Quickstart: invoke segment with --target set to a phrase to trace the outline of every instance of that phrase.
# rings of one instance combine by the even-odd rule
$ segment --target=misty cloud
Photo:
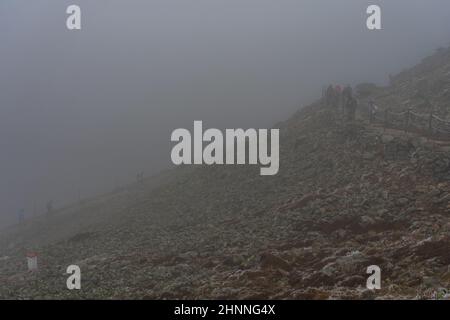
[[[13,221],[19,208],[25,208],[28,216],[35,207],[42,212],[47,200],[53,199],[57,207],[75,200],[80,192],[83,197],[110,190],[115,186],[133,181],[136,173],[143,170],[148,175],[170,166],[171,133],[174,129],[189,126],[196,120],[203,120],[214,128],[253,127],[269,127],[319,96],[323,85],[330,83],[354,84],[365,80],[385,84],[389,74],[410,66],[440,46],[448,46],[450,37],[450,3],[446,1],[403,1],[247,0],[160,0],[156,1],[120,0],[75,1],[83,11],[83,29],[72,33],[66,29],[66,9],[73,1],[50,1],[2,0],[0,7],[0,224]],[[372,32],[366,29],[366,7],[375,2],[383,9],[383,30]]]

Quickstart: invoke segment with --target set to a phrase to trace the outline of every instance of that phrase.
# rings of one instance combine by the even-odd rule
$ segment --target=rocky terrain
[[[372,125],[361,115],[355,123],[344,123],[338,113],[318,102],[300,110],[288,120],[275,126],[280,129],[280,171],[275,177],[259,176],[259,166],[181,167],[164,174],[155,183],[152,178],[115,192],[60,211],[49,217],[41,217],[2,232],[0,236],[0,299],[77,299],[81,298],[112,299],[402,299],[445,297],[445,289],[450,287],[450,143],[411,133]],[[450,89],[450,50],[444,49],[414,68],[392,78],[390,87],[360,86],[360,102],[373,97],[382,108],[402,108],[404,100],[416,108],[426,108],[424,94],[435,104],[440,116],[448,118],[450,101],[447,96]],[[72,264],[80,266],[82,273],[82,289],[71,291],[66,288],[66,267]],[[375,291],[366,289],[366,267],[377,264],[382,269],[382,288]],[[27,272],[25,254],[30,250],[38,252],[39,272]]]

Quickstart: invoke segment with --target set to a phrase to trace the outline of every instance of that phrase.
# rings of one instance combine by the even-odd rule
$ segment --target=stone
[[[264,268],[270,268],[281,269],[287,271],[291,271],[292,267],[290,263],[283,259],[271,253],[263,253],[260,258],[261,267]]]

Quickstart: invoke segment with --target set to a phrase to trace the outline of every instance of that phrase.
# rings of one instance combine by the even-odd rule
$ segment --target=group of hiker
[[[344,89],[339,85],[334,86],[330,85],[325,89],[323,94],[326,105],[334,110],[341,110],[346,120],[350,122],[355,120],[356,112],[358,108],[358,101],[353,94],[353,90],[351,86],[347,85]],[[379,108],[375,104],[374,100],[370,99],[367,103],[367,109],[370,122],[372,123]]]
[[[343,90],[340,85],[332,86],[334,85],[329,85],[324,94],[325,98],[325,102],[327,106],[336,110],[342,109],[342,111],[346,117],[347,121],[355,121],[356,110],[358,106],[358,101],[353,95],[353,90],[350,85],[346,86]]]
[[[47,217],[51,217],[55,213],[54,204],[53,200],[50,200],[46,202],[45,207],[45,213]],[[23,225],[25,223],[26,219],[25,209],[24,208],[20,208],[17,212],[17,221],[19,225]],[[141,185],[143,185],[145,176],[143,171],[141,171],[136,174],[136,182]],[[81,200],[80,195],[78,195],[79,201]]]
[[[24,208],[20,208],[17,212],[17,218],[19,225],[23,225],[25,223],[26,219],[26,215],[25,210]],[[46,212],[47,216],[51,216],[52,215],[54,211],[53,206],[53,202],[54,201],[50,200],[46,203]]]

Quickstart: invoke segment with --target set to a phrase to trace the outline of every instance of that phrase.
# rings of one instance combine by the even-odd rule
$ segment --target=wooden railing
[[[382,124],[386,128],[391,128],[403,130],[406,132],[413,132],[445,140],[450,140],[450,121],[442,119],[431,112],[430,114],[422,114],[416,113],[411,110],[404,111],[399,113],[393,112],[388,109],[382,112],[378,111],[370,115],[370,122]]]

